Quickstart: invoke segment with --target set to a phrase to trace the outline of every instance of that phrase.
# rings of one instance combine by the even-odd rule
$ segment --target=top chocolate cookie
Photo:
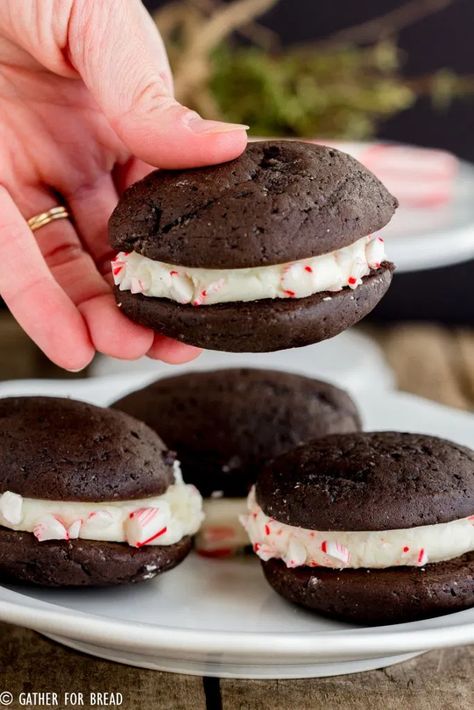
[[[114,249],[127,252],[134,251],[155,260],[183,266],[231,269],[278,264],[319,255],[342,248],[383,227],[393,215],[397,202],[376,177],[351,156],[330,147],[294,141],[264,141],[250,143],[245,153],[235,160],[218,166],[176,171],[155,171],[126,191],[112,215],[109,224],[110,239]]]
[[[428,435],[393,432],[334,434],[302,446],[276,459],[265,467],[257,480],[256,493],[258,503],[266,514],[283,523],[308,529],[329,531],[390,530],[445,523],[472,515],[474,511],[474,451],[449,441]]]
[[[12,397],[0,399],[0,454],[2,461],[0,476],[0,493],[10,491],[26,497],[52,500],[94,502],[127,500],[163,494],[174,481],[173,465],[174,455],[167,450],[158,435],[141,422],[123,413],[68,399],[43,397]]]

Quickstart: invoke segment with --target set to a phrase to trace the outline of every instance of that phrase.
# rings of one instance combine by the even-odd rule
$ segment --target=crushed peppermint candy
[[[371,234],[335,251],[283,264],[259,265],[247,268],[223,269],[178,266],[154,260],[136,252],[126,253],[120,252],[111,263],[114,282],[120,290],[151,297],[166,298],[181,304],[190,304],[196,307],[231,302],[248,302],[262,299],[287,298],[304,298],[317,293],[340,291],[345,288],[355,289],[372,270],[380,268],[385,259],[384,243],[380,237]]]
[[[351,568],[386,568],[394,566],[414,566],[423,567],[428,563],[451,559],[474,550],[474,516],[445,523],[402,529],[379,531],[319,531],[288,525],[266,515],[257,502],[254,487],[248,496],[248,513],[239,518],[248,535],[255,552],[262,560],[280,559],[290,568],[302,566],[320,566],[338,569]]]
[[[141,508],[131,512],[125,526],[126,528],[127,542],[132,546],[138,548],[153,543],[167,532],[167,527],[170,520],[170,512],[168,506],[163,505],[161,508],[152,507],[146,508]]]
[[[33,530],[33,533],[39,542],[50,540],[69,540],[69,535],[67,529],[58,517],[52,514],[48,514],[38,521]]]
[[[0,516],[7,522],[11,524],[16,525],[20,523],[22,519],[22,507],[23,501],[22,496],[6,490],[0,497]]]

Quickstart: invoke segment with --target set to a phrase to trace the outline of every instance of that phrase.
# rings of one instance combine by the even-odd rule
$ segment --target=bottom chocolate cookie
[[[462,610],[474,606],[474,552],[461,557],[420,567],[394,567],[386,569],[350,569],[338,570],[321,567],[307,567],[289,568],[280,560],[273,559],[261,563],[266,579],[279,594],[290,601],[330,617],[345,621],[368,625],[378,625],[399,623],[423,619]]]
[[[137,549],[122,543],[93,541],[80,539],[71,541],[55,540],[38,542],[33,534],[13,531],[0,527],[0,579],[4,582],[19,582],[54,587],[105,586],[133,583],[144,581],[173,568],[186,557],[192,546],[191,536],[185,537],[177,543],[168,546],[148,545]]]
[[[336,292],[324,292],[299,299],[279,299],[200,306],[183,305],[163,298],[154,298],[115,289],[116,300],[124,313],[132,320],[183,342],[203,348],[233,352],[266,352],[308,345],[334,336],[361,320],[373,309],[388,289],[392,277],[393,265],[385,261],[380,269],[363,278],[362,284],[355,289],[346,288]]]

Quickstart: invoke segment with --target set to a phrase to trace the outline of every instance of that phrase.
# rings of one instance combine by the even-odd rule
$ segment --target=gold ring
[[[36,231],[42,227],[47,225],[53,221],[62,219],[66,219],[70,216],[67,210],[64,206],[56,206],[47,211],[34,216],[27,220],[28,225],[33,232]]]

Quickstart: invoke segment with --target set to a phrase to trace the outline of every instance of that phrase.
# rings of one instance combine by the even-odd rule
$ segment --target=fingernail
[[[197,115],[192,115],[185,118],[185,123],[193,132],[201,135],[204,134],[216,134],[232,132],[240,130],[248,130],[250,126],[243,124],[236,124],[204,119]]]

